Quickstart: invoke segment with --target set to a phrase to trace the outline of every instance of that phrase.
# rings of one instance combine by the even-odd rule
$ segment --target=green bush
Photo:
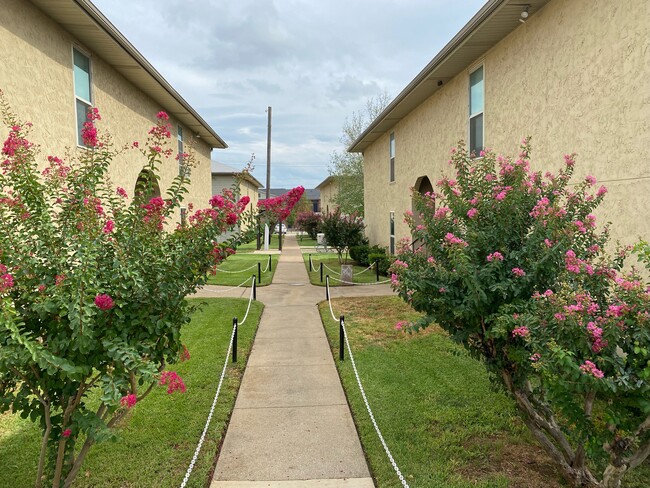
[[[381,274],[386,276],[391,265],[391,260],[384,249],[374,245],[371,249],[375,250],[375,251],[379,250],[382,252],[373,252],[368,254],[368,265],[371,263],[378,262],[380,275]]]

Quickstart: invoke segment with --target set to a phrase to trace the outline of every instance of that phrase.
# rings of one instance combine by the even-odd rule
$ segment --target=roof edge
[[[80,8],[94,21],[123,49],[158,83],[202,125],[217,142],[219,145],[211,147],[218,148],[228,148],[227,144],[197,112],[172,86],[108,19],[93,3],[88,0],[73,0],[76,5]]]
[[[405,100],[412,91],[425,81],[432,71],[448,57],[486,20],[503,4],[509,0],[489,0],[468,22],[416,76],[354,141],[347,149],[348,152],[356,153],[363,152],[358,147],[361,143],[382,121],[388,117],[395,108]]]

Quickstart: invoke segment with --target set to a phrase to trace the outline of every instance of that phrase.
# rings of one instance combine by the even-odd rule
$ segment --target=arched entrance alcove
[[[418,177],[413,187],[415,191],[421,195],[428,193],[433,193],[433,187],[431,182],[427,175]],[[422,222],[422,218],[420,216],[420,211],[416,210],[414,198],[412,204],[413,218],[416,225],[420,224]],[[422,247],[423,243],[419,243],[417,239],[413,239],[412,244],[413,250],[416,250]]]
[[[137,179],[134,190],[134,195],[141,194],[143,195],[145,201],[149,201],[151,198],[160,197],[161,194],[157,179],[150,169],[143,169],[140,173]]]

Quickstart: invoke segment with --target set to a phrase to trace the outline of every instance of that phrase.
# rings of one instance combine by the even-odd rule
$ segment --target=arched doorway
[[[134,195],[142,194],[145,201],[149,201],[151,198],[160,197],[161,193],[157,179],[151,170],[147,169],[143,169],[140,173],[137,179],[134,190]]]
[[[427,193],[433,193],[433,187],[431,181],[426,175],[418,177],[416,181],[414,186],[414,190],[421,195],[425,195]],[[420,224],[422,222],[422,218],[420,216],[420,212],[415,207],[415,202],[413,198],[412,203],[413,218],[416,225]],[[412,249],[415,251],[423,247],[424,244],[417,239],[413,238],[412,243]]]

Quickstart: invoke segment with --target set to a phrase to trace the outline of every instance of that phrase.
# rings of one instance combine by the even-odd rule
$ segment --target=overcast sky
[[[212,151],[213,159],[240,169],[255,154],[255,177],[266,184],[267,105],[272,107],[272,187],[315,186],[328,176],[328,164],[333,150],[344,150],[339,140],[345,118],[365,107],[366,100],[384,91],[394,98],[482,6],[484,0],[252,0],[92,0],[105,15],[200,114],[229,145],[229,149]]]

